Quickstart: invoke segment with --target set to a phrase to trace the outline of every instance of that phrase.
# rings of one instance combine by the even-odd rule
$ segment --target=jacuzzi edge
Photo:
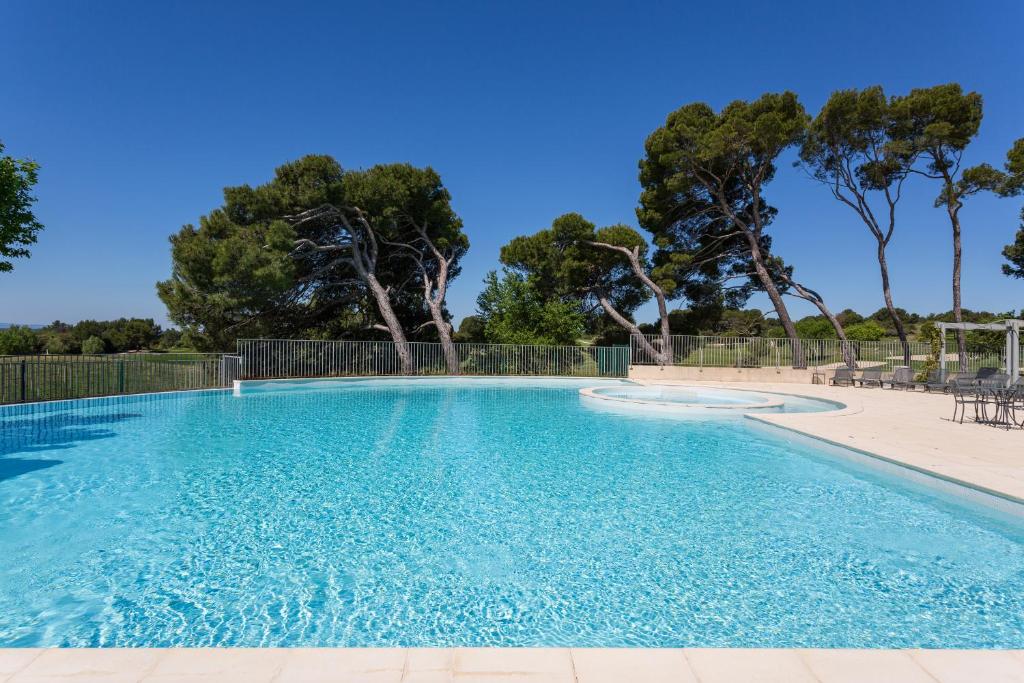
[[[583,397],[593,399],[632,404],[673,408],[682,410],[698,408],[703,409],[728,410],[746,410],[779,407],[785,404],[783,400],[762,402],[758,404],[707,404],[683,403],[643,399],[635,399],[609,396],[598,393],[599,390],[607,387],[586,387],[579,389],[579,394]]]

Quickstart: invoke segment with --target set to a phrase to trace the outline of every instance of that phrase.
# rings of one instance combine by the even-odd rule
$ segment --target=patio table
[[[976,408],[980,414],[977,421],[993,425],[1002,425],[1008,428],[1015,426],[1024,427],[1024,413],[1023,411],[1019,422],[1016,414],[1018,408],[1024,410],[1024,391],[1019,387],[1002,388],[984,387],[979,387],[976,396]],[[994,410],[990,418],[988,412],[989,406]]]

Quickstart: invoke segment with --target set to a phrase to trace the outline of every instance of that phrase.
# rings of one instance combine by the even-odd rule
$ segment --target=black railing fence
[[[627,377],[629,362],[629,347],[549,346],[462,343],[454,344],[458,363],[458,373],[451,372],[440,343],[408,343],[410,363],[404,366],[394,343],[381,341],[337,341],[245,339],[238,341],[238,354],[241,359],[241,376],[245,379],[396,375],[451,375],[546,376],[594,377]]]
[[[239,359],[235,355],[219,354],[139,353],[137,354],[0,356],[0,404],[69,399],[178,390],[227,387],[238,377]]]

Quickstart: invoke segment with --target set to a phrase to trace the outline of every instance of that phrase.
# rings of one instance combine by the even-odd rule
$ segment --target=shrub
[[[885,335],[886,331],[883,327],[873,320],[867,320],[863,322],[851,325],[845,329],[848,339],[855,341],[879,341]]]
[[[944,352],[942,335],[940,334],[938,328],[930,321],[922,325],[919,333],[921,338],[929,343],[930,347],[930,352],[925,362],[920,371],[915,377],[915,381],[926,381],[929,373],[939,368],[939,354]]]
[[[35,353],[37,349],[38,340],[36,335],[28,326],[15,326],[0,330],[0,355],[27,355]]]
[[[82,354],[103,354],[106,350],[106,346],[104,340],[99,337],[94,335],[89,337],[82,342]]]
[[[52,334],[46,340],[46,351],[50,354],[69,354],[74,350],[70,341],[66,336],[58,334]]]

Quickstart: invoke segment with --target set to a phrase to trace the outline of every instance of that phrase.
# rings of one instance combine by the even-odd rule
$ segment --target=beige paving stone
[[[1024,662],[1012,652],[1007,651],[949,650],[916,650],[911,652],[911,656],[931,675],[941,683],[1024,683]]]
[[[400,683],[405,669],[406,653],[403,649],[368,648],[310,649],[299,648],[288,651],[283,665],[274,683]]]
[[[9,678],[12,683],[41,683],[65,680],[69,681],[93,683],[136,683],[153,669],[164,652],[156,649],[113,649],[55,648],[45,650],[22,670]]]
[[[454,675],[450,670],[419,670],[415,671],[407,671],[401,680],[404,683],[451,683],[455,680]]]
[[[811,671],[821,683],[935,683],[935,679],[916,663],[908,652],[888,650],[805,650],[800,655]]]
[[[180,648],[166,650],[153,669],[143,680],[147,683],[184,683],[188,681],[250,681],[254,683],[268,683],[273,680],[284,664],[287,654],[286,650],[267,648]]]
[[[683,650],[679,649],[643,649],[623,648],[611,649],[589,648],[572,648],[571,653],[577,683],[621,683],[625,681],[642,681],[646,683],[697,683],[697,679],[690,667]]]
[[[5,649],[0,649],[0,681],[4,681],[10,676],[22,670],[45,650],[41,648],[9,648]]]
[[[741,681],[745,683],[817,683],[817,679],[795,650],[747,649],[743,650],[727,649],[685,649],[686,657],[693,671],[701,683],[736,683]]]
[[[538,682],[572,683],[574,679],[570,650],[561,648],[459,648],[454,651],[453,662],[453,680],[463,682],[500,680],[505,681],[528,680]]]
[[[454,651],[449,648],[415,648],[407,650],[405,673],[402,679],[403,683],[447,683],[453,680]]]

